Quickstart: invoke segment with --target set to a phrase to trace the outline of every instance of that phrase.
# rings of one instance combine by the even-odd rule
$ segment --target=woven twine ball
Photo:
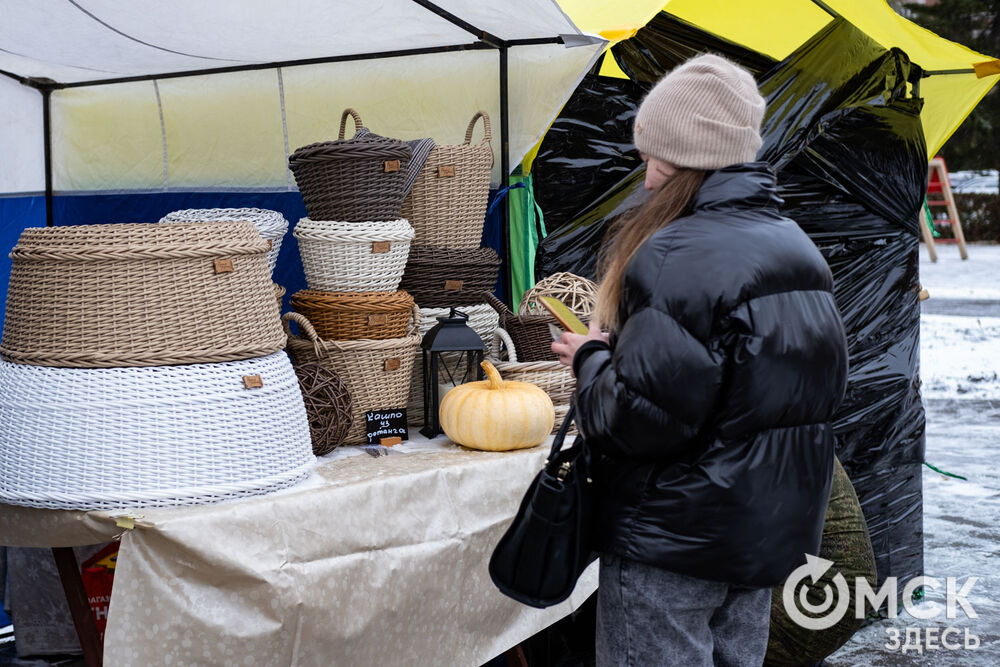
[[[314,455],[321,456],[330,453],[344,441],[352,424],[352,400],[346,385],[334,371],[314,362],[294,365],[294,369],[297,376],[307,412]]]
[[[538,298],[544,296],[553,297],[561,301],[576,315],[586,323],[596,305],[598,287],[594,282],[580,276],[566,272],[558,272],[540,281],[523,295],[520,304],[519,315],[536,315],[549,313],[540,305],[534,301]]]

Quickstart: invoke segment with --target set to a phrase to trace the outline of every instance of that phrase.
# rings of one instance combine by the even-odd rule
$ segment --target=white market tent
[[[5,0],[0,7],[0,239],[8,249],[25,226],[81,222],[73,217],[53,219],[53,198],[113,193],[139,196],[150,193],[287,193],[296,189],[287,165],[287,154],[303,144],[335,138],[342,109],[353,106],[374,132],[406,139],[430,136],[440,143],[459,143],[475,110],[485,109],[494,120],[495,183],[532,148],[606,45],[602,38],[581,33],[553,0],[289,0],[175,0],[166,3],[149,0]],[[84,221],[121,222],[122,218]]]

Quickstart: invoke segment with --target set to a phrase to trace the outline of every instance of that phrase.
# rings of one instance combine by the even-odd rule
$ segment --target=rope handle
[[[483,119],[485,132],[484,137],[481,143],[485,144],[491,142],[491,123],[488,115],[485,111],[479,110],[472,118],[467,128],[464,144],[469,145],[471,142],[476,122],[481,118]]]
[[[354,121],[355,127],[354,133],[356,134],[364,125],[358,112],[352,108],[346,108],[342,114],[338,138],[340,140],[344,140],[345,137],[346,123],[348,115],[352,117]]]
[[[514,363],[518,362],[516,351],[513,341],[507,331],[503,327],[498,327],[494,333],[494,344],[498,338],[506,346],[508,353],[508,361]],[[499,348],[495,345],[498,350],[497,356],[499,357]]]
[[[298,339],[301,338],[292,334],[290,326],[290,321],[295,321],[298,325],[302,333],[312,342],[317,359],[324,359],[329,353],[326,342],[321,339],[309,320],[304,316],[295,312],[287,312],[282,317],[282,323],[286,334],[289,339]]]

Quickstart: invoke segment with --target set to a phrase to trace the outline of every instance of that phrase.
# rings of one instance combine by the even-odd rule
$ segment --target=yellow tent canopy
[[[930,75],[921,84],[921,95],[925,101],[921,116],[929,157],[933,157],[1000,77],[1000,62],[936,35],[896,14],[884,0],[695,0],[632,0],[628,2],[614,2],[610,0],[559,0],[561,7],[583,31],[601,34],[613,44],[632,36],[661,10],[688,22],[712,34],[778,60],[786,57],[830,22],[835,14],[840,15],[887,49],[897,47]],[[606,58],[600,74],[625,77],[612,58]]]

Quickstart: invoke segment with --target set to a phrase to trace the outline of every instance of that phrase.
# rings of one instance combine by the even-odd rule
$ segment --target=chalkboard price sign
[[[382,439],[391,438],[399,438],[404,441],[408,440],[407,417],[407,412],[405,408],[370,411],[365,413],[367,438],[369,444],[378,444]]]

